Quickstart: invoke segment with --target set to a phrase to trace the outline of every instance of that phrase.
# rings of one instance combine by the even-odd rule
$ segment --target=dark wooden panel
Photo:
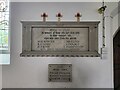
[[[115,36],[113,40],[113,45],[114,51],[113,49],[114,53],[114,84],[115,90],[120,90],[120,29]]]

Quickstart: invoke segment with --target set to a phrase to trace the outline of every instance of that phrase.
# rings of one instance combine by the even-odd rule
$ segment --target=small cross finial
[[[45,13],[44,13],[40,16],[43,17],[43,22],[47,21],[46,20],[46,16],[47,17],[49,16]]]
[[[82,16],[79,12],[74,16],[77,18],[77,22],[80,22],[80,17],[82,17]]]
[[[62,21],[61,20],[61,16],[62,17],[64,16],[60,13],[59,13],[55,16],[58,17],[58,22]]]

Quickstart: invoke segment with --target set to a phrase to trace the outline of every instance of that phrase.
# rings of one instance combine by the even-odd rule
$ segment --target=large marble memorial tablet
[[[22,51],[21,56],[31,56],[36,57],[41,56],[64,57],[96,57],[100,56],[98,53],[98,23],[100,22],[79,22],[81,23],[73,22],[60,22],[62,23],[54,22],[32,22],[22,21],[22,27],[23,25],[22,32],[23,36],[22,43]]]

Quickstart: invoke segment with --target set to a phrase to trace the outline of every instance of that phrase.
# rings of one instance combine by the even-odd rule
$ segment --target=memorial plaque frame
[[[91,22],[61,22],[60,23],[56,22],[48,22],[32,21],[21,21],[22,25],[22,54],[21,52],[20,56],[25,57],[98,57],[101,55],[98,52],[98,24],[100,23],[99,21]],[[86,40],[88,40],[86,44],[85,45],[83,44],[84,47],[86,45],[87,48],[82,50],[82,49],[77,50],[76,48],[76,50],[72,49],[67,49],[66,51],[63,47],[61,50],[49,50],[34,49],[34,46],[33,41],[37,40],[35,39],[37,38],[34,38],[36,34],[35,33],[33,37],[33,32],[37,29],[35,28],[40,28],[36,30],[38,30],[38,32],[40,32],[39,30],[44,29],[44,31],[48,30],[49,31],[51,29],[55,28],[57,31],[59,28],[59,31],[63,29],[63,28],[70,29],[69,31],[76,30],[76,31],[81,30],[78,32],[83,33],[83,34],[85,38],[85,35],[84,30],[81,29],[85,28],[88,29],[88,34],[87,32],[86,38],[89,38]],[[38,38],[40,39],[42,38],[45,37],[45,35],[41,35],[43,36]],[[80,41],[80,36],[79,39],[78,41]],[[51,48],[53,49],[55,47]]]

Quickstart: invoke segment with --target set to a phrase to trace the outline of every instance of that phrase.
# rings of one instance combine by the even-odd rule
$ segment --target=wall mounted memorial
[[[51,82],[72,82],[72,64],[49,64],[48,69],[48,81]]]
[[[21,21],[22,25],[22,52],[20,55],[20,56],[25,57],[99,57],[100,55],[98,52],[98,24],[100,23],[99,21],[93,22],[48,22],[30,21]]]

